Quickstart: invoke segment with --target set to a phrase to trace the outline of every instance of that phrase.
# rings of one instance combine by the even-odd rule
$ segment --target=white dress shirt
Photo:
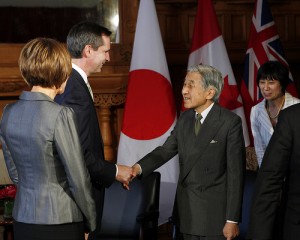
[[[200,121],[202,125],[204,121],[208,114],[212,108],[214,104],[213,102],[212,104],[203,111],[200,113],[195,112],[197,113],[195,114],[201,114],[202,117]]]

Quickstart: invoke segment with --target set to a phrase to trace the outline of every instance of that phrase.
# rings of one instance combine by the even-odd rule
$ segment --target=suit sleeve
[[[247,237],[251,238],[266,239],[271,239],[274,228],[275,219],[280,202],[280,199],[282,186],[288,167],[293,145],[293,136],[294,134],[290,124],[286,116],[281,112],[277,125],[266,150],[260,170],[259,170],[254,189],[252,205],[250,217],[249,228]]]
[[[243,134],[242,123],[240,117],[234,117],[231,121],[230,127],[227,138],[227,149],[226,147],[227,155],[227,209],[226,214],[227,220],[239,222],[241,217],[242,202],[243,192],[244,176],[245,170],[245,161],[246,157],[245,152],[245,144]]]
[[[142,176],[145,176],[149,174],[161,166],[175,156],[178,152],[177,133],[178,129],[178,125],[176,125],[174,129],[163,145],[156,148],[145,156],[137,163],[141,165],[142,171]]]
[[[96,212],[95,205],[94,201],[92,197],[92,187],[89,174],[85,165],[75,122],[74,123],[75,115],[71,109],[65,108],[61,110],[61,111],[56,122],[55,135],[54,133],[55,143],[56,147],[60,158],[64,166],[67,175],[69,186],[75,201],[85,217],[87,221],[87,226],[90,231],[94,231],[96,224]]]

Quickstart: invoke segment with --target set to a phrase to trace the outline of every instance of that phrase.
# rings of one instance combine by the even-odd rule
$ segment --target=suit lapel
[[[72,70],[72,74],[74,78],[82,87],[83,88],[85,89],[85,93],[89,96],[90,100],[93,101],[90,93],[86,83],[85,82],[81,75],[74,69]]]
[[[181,176],[181,180],[184,180],[196,163],[197,164],[201,159],[203,154],[214,137],[219,130],[223,123],[223,120],[220,119],[220,114],[221,110],[219,106],[215,103],[212,109],[211,109],[204,122],[197,136],[195,136],[194,132],[194,125],[190,123],[190,127],[193,128],[193,129],[188,129],[188,131],[193,133],[196,139],[195,139],[194,143],[186,145],[187,149],[186,153],[185,151],[186,157],[186,163],[185,161],[186,166],[183,170],[183,172]]]
[[[98,116],[96,110],[96,108],[94,106],[94,102],[89,91],[87,86],[84,80],[80,74],[74,69],[72,71],[72,80],[75,80],[80,86],[80,87],[84,89],[83,91],[80,91],[82,95],[83,93],[91,102],[90,107],[90,111],[94,114],[95,118],[98,121]],[[94,126],[96,126],[98,127],[98,123]],[[99,130],[100,132],[100,127]],[[101,140],[102,142],[102,137]]]

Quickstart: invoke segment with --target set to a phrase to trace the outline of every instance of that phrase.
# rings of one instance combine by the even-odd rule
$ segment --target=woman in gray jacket
[[[75,115],[72,109],[59,105],[53,101],[54,97],[64,91],[67,79],[71,71],[71,58],[63,45],[52,39],[44,38],[37,38],[26,44],[20,53],[19,65],[22,76],[32,91],[23,91],[18,101],[5,107],[0,125],[0,131],[2,146],[7,167],[10,177],[17,186],[17,193],[13,210],[14,226],[14,240],[40,240],[49,239],[72,240],[84,240],[84,231],[89,232],[94,230],[96,225],[95,204],[92,197],[90,178],[85,165],[76,127]]]

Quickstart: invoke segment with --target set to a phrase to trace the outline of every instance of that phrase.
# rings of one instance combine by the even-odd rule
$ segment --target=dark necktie
[[[195,134],[197,135],[200,129],[202,124],[201,123],[202,115],[200,114],[196,114],[195,127]]]
[[[90,85],[89,82],[86,82],[88,89],[93,100],[94,100],[94,98],[92,90]]]

